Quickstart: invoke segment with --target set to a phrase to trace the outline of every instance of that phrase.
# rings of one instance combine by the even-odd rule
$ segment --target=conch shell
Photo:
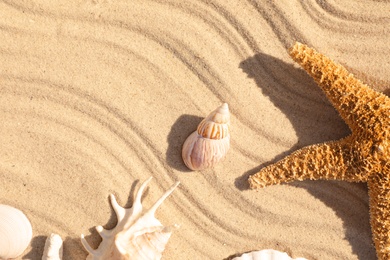
[[[22,254],[28,246],[32,238],[32,227],[30,222],[23,212],[13,207],[6,205],[0,204],[0,259],[4,259],[15,258]]]
[[[265,249],[265,250],[249,252],[242,255],[238,257],[233,258],[232,260],[308,260],[304,258],[292,258],[286,253],[271,249]]]
[[[230,135],[229,131],[230,119],[228,104],[224,103],[212,112],[205,118],[201,122],[198,126],[196,131],[189,136],[184,143],[182,149],[182,158],[187,167],[193,170],[201,170],[212,167],[224,158],[230,147]]]
[[[52,233],[47,239],[45,243],[44,251],[43,255],[42,260],[61,260],[63,255],[63,242],[62,238],[58,235]]]
[[[154,214],[158,208],[163,202],[173,191],[180,182],[176,182],[147,212],[143,213],[141,199],[144,189],[152,178],[148,178],[140,187],[136,195],[133,206],[130,208],[126,209],[119,206],[114,196],[110,195],[111,204],[117,216],[118,220],[117,226],[110,230],[106,230],[101,226],[97,226],[96,229],[102,238],[102,241],[97,249],[93,250],[83,236],[85,235],[81,235],[81,241],[84,247],[89,253],[87,259],[96,260],[104,260],[108,259],[112,260],[127,259],[136,260],[161,259],[162,254],[174,228],[179,227],[176,225],[165,227],[155,218]]]

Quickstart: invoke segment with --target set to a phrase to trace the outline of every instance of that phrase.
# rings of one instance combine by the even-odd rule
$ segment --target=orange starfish
[[[264,168],[257,173],[249,177],[249,183],[252,190],[270,185],[299,180],[317,180],[321,179],[332,180],[343,180],[353,182],[367,182],[369,190],[370,220],[378,259],[390,259],[390,125],[390,98],[374,90],[357,79],[342,66],[335,63],[329,58],[301,43],[296,43],[289,51],[291,57],[305,69],[315,80],[352,131],[351,135],[339,140],[305,147],[277,162]]]

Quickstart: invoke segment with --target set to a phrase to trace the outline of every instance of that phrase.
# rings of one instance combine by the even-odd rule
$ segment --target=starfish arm
[[[346,122],[352,131],[358,129],[367,131],[367,128],[373,128],[380,115],[384,116],[381,118],[386,118],[390,107],[390,101],[388,97],[372,89],[357,79],[351,74],[341,65],[335,63],[331,59],[309,47],[300,43],[296,43],[290,50],[290,56],[305,69],[308,74],[313,77],[316,82],[322,89],[330,101]]]
[[[257,173],[249,177],[250,189],[256,189],[275,184],[290,182],[296,180],[317,180],[321,179],[332,180],[344,180],[353,182],[366,181],[368,173],[364,169],[357,159],[359,155],[350,144],[351,140],[351,136],[340,140],[305,147],[295,152],[274,164],[268,166],[262,169]]]
[[[390,166],[387,166],[385,171],[381,173],[372,174],[368,179],[369,194],[370,208],[370,219],[373,236],[374,243],[376,248],[378,259],[390,259]]]

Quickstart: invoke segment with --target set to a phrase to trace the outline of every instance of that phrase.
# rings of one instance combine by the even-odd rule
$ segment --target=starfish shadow
[[[249,187],[247,181],[248,177],[268,165],[276,162],[295,151],[305,146],[342,138],[350,134],[350,130],[327,99],[325,95],[310,76],[302,69],[266,54],[258,54],[241,62],[239,66],[250,78],[254,79],[263,94],[270,98],[274,105],[284,113],[292,125],[298,138],[298,142],[288,150],[276,156],[269,162],[263,162],[258,166],[246,172],[235,180],[235,184],[238,189],[243,190]],[[345,239],[349,241],[354,254],[360,259],[377,259],[372,241],[369,222],[367,184],[361,184],[331,181],[304,181],[302,182],[294,182],[288,185],[305,189],[311,194],[333,209],[338,217],[342,219],[345,230]],[[351,194],[350,190],[359,192],[360,200],[356,199],[357,195]]]
[[[239,66],[248,76],[254,80],[264,95],[268,97],[278,109],[286,115],[293,127],[298,138],[298,142],[290,150],[285,152],[287,154],[299,149],[304,146],[325,141],[338,139],[348,135],[350,131],[344,121],[339,117],[338,113],[332,106],[324,94],[311,77],[302,69],[286,62],[266,54],[258,54],[241,62]]]
[[[278,109],[286,115],[294,129],[298,139],[297,143],[289,149],[277,155],[271,161],[263,162],[258,166],[249,170],[242,175],[236,178],[235,185],[240,190],[248,189],[249,187],[247,180],[250,175],[254,174],[264,167],[276,162],[295,151],[305,146],[326,141],[339,139],[348,135],[350,131],[347,126],[327,99],[324,94],[309,75],[302,69],[266,54],[257,54],[241,62],[239,66],[249,77],[253,79],[264,95],[268,97]]]
[[[286,184],[294,187],[306,189],[309,193],[323,202],[327,206],[333,209],[336,214],[343,222],[343,226],[345,231],[345,235],[344,239],[350,243],[353,253],[357,255],[358,259],[367,260],[371,259],[373,260],[377,259],[375,248],[372,242],[373,241],[372,236],[369,219],[369,206],[368,189],[366,183],[350,183],[342,181],[324,181],[299,181]]]

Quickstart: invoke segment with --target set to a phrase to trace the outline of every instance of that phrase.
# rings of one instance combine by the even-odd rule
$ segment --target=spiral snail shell
[[[182,149],[182,157],[185,164],[190,170],[201,170],[212,167],[224,158],[230,147],[230,135],[229,131],[230,119],[228,104],[224,103],[212,112],[205,118],[199,124],[196,131],[189,136],[184,143]]]
[[[6,205],[0,204],[0,259],[6,259],[15,258],[22,254],[26,249],[30,243],[32,236],[32,227],[30,222],[23,212],[13,207]]]

